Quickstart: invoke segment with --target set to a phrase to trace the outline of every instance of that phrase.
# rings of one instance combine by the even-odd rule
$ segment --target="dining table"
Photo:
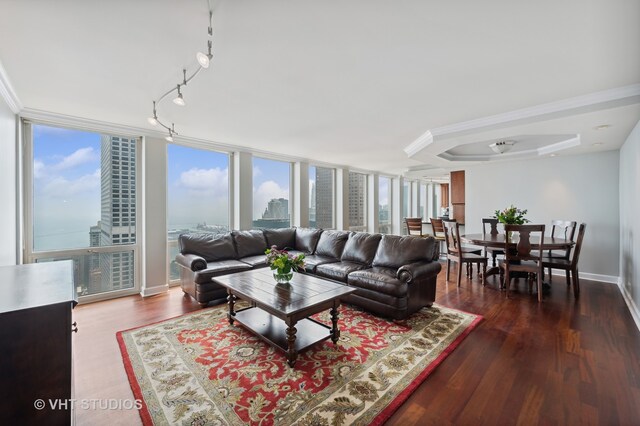
[[[500,249],[506,248],[506,233],[493,234],[489,233],[473,233],[460,235],[460,238],[463,243],[479,246]],[[542,251],[555,250],[566,250],[571,248],[575,244],[573,240],[558,237],[544,236],[542,247]],[[499,266],[495,266],[488,269],[486,273],[487,276],[495,275],[499,274],[500,270]],[[530,242],[533,249],[537,249],[540,237],[531,235]],[[517,245],[518,239],[517,234],[512,237],[512,239],[509,244],[510,248],[515,249]]]

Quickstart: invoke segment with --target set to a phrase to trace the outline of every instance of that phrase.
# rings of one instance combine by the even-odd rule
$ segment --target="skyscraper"
[[[359,173],[349,172],[349,229],[355,231],[362,231],[366,230],[366,175]]]
[[[103,135],[101,142],[101,219],[99,223],[100,229],[100,246],[127,244],[133,244],[136,240],[136,195],[135,184],[136,174],[135,170],[136,160],[136,139]],[[102,291],[116,290],[134,287],[134,260],[132,252],[100,253],[100,266]]]
[[[333,218],[334,214],[334,198],[333,194],[334,190],[334,173],[333,169],[321,167],[316,167],[316,173],[315,196],[315,220],[317,228],[329,229],[334,228],[334,222]]]

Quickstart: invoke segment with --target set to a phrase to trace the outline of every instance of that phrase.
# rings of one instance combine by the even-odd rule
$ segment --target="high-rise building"
[[[310,193],[309,216],[309,226],[313,228],[317,228],[316,221],[316,185],[315,181],[310,182]]]
[[[127,244],[133,244],[136,240],[136,187],[135,183],[136,175],[135,169],[136,161],[136,139],[103,135],[101,143],[101,197],[100,246]],[[132,252],[119,252],[117,253],[100,253],[100,259],[101,281],[102,291],[108,291],[134,287],[134,257]]]
[[[362,231],[366,230],[366,175],[359,173],[349,172],[349,226],[350,230],[358,231]]]
[[[94,294],[101,290],[101,282],[100,255],[98,254],[94,253],[89,256],[89,261],[88,282],[88,290],[88,294]],[[97,225],[90,227],[90,247],[99,247],[101,242],[101,232],[100,221],[98,221]]]
[[[288,200],[283,198],[276,199],[271,199],[268,203],[267,207],[262,215],[262,219],[289,219],[289,211]]]
[[[334,173],[333,169],[321,167],[317,167],[316,170],[315,195],[315,227],[319,228],[328,229],[334,228],[334,182]]]

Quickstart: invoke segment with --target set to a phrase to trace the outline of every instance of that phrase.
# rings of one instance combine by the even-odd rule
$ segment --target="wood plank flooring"
[[[488,286],[483,288],[475,274],[473,280],[463,279],[459,289],[453,281],[447,284],[442,271],[438,277],[437,304],[483,315],[485,319],[412,395],[388,421],[387,425],[539,425],[640,425],[640,334],[616,285],[581,280],[581,297],[576,302],[563,277],[554,277],[551,293],[539,305],[524,281],[515,282],[509,300],[497,289],[497,279],[490,277]],[[178,287],[168,293],[144,299],[136,296],[78,306],[73,314],[80,327],[74,342],[75,399],[133,399],[115,336],[117,331],[136,327],[200,309],[197,303],[184,295]],[[140,419],[136,410],[87,410],[77,409],[76,418],[78,425],[140,425]]]

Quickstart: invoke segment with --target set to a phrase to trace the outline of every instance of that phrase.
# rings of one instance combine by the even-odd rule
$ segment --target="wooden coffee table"
[[[298,352],[329,338],[337,345],[340,334],[338,327],[338,310],[340,299],[356,290],[336,282],[297,272],[289,285],[275,284],[271,269],[263,268],[255,270],[241,272],[213,278],[213,281],[227,288],[229,309],[228,316],[231,325],[236,321],[271,345],[285,351],[289,366],[294,367]],[[311,318],[312,314],[331,309],[332,328]],[[252,306],[238,311],[234,310],[235,303],[238,298],[250,302]]]

